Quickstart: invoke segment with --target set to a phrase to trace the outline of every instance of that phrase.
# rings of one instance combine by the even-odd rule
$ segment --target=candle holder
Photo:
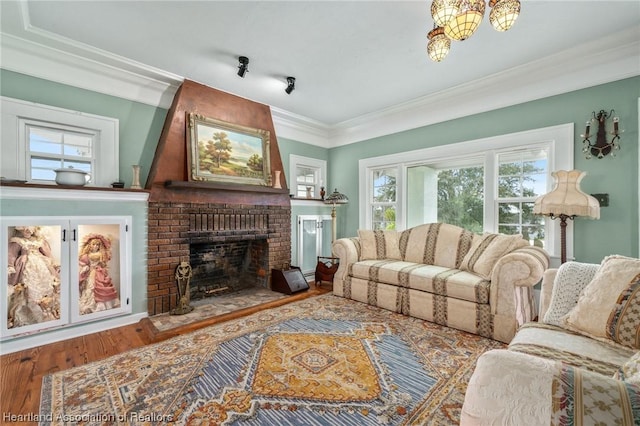
[[[623,131],[619,129],[619,117],[612,117],[613,127],[611,142],[607,142],[606,129],[606,120],[614,115],[615,111],[611,110],[608,114],[605,110],[600,110],[596,115],[595,110],[592,114],[592,119],[586,123],[585,133],[580,136],[583,138],[583,151],[586,159],[590,159],[594,156],[598,158],[602,158],[610,153],[612,157],[615,157],[615,151],[620,149],[619,140],[620,142],[620,135]],[[598,121],[598,128],[596,136],[596,142],[592,143],[590,139],[590,129],[592,121]]]

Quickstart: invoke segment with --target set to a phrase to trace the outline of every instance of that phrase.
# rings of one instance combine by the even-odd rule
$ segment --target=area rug
[[[40,411],[41,424],[106,424],[249,425],[457,425],[467,383],[479,356],[487,350],[504,347],[502,343],[328,294],[267,310],[114,356],[104,360],[46,376],[43,380]]]

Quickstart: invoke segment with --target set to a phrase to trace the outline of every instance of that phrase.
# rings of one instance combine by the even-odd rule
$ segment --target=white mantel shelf
[[[148,201],[149,193],[147,190],[124,189],[119,189],[99,187],[66,187],[55,185],[13,184],[2,184],[0,187],[0,199],[20,199],[43,200],[80,200],[103,201],[139,201],[144,202]]]

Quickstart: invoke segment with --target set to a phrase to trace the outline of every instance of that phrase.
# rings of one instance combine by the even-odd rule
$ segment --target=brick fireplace
[[[237,124],[269,131],[272,179],[276,170],[282,170],[282,163],[269,107],[186,80],[176,94],[171,108],[168,113],[145,188],[151,191],[148,212],[148,277],[147,288],[148,314],[153,315],[168,312],[177,305],[178,293],[174,271],[181,261],[189,261],[193,272],[191,283],[193,297],[209,296],[250,287],[270,288],[271,270],[290,263],[291,243],[291,211],[288,190],[283,176],[281,182],[282,189],[261,186],[211,182],[189,182],[186,134],[186,115],[191,112]]]

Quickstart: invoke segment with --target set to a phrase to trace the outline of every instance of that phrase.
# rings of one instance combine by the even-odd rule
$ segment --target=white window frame
[[[369,211],[367,213],[369,227],[366,229],[373,229],[373,206],[390,207],[394,207],[396,214],[395,229],[398,229],[398,222],[399,210],[405,211],[399,202],[398,190],[405,187],[400,185],[399,181],[401,180],[404,182],[405,178],[401,169],[397,167],[388,167],[385,166],[381,167],[369,168],[367,178],[371,181],[366,185],[369,187],[368,194],[368,203],[367,203]],[[373,201],[374,197],[374,189],[373,185],[375,172],[382,169],[387,170],[396,169],[396,199],[392,202],[377,202]],[[403,216],[403,224],[406,220],[406,216]]]
[[[419,164],[453,160],[457,158],[483,154],[485,158],[485,200],[484,209],[483,225],[485,232],[497,232],[498,226],[497,192],[495,187],[497,183],[496,153],[535,146],[549,149],[547,191],[552,189],[554,181],[550,174],[553,170],[573,170],[574,158],[574,123],[560,125],[434,147],[359,160],[359,229],[371,229],[372,224],[370,199],[372,200],[371,174],[373,169],[398,167],[399,171],[397,181],[398,186],[397,193],[396,230],[406,229],[406,204],[407,191],[405,179],[408,167]],[[555,220],[545,220],[546,249],[552,257],[560,257],[560,231]],[[573,224],[569,223],[567,229],[567,257],[573,258]]]
[[[290,187],[290,191],[293,191],[293,197],[297,197],[297,170],[302,167],[316,170],[318,174],[318,181],[320,186],[324,186],[327,193],[329,193],[326,185],[327,163],[325,160],[301,156],[293,154],[290,154],[289,160],[290,164],[289,166],[290,171],[289,175]]]
[[[0,173],[4,178],[30,181],[30,154],[26,128],[30,124],[45,125],[53,129],[68,131],[69,127],[86,129],[97,134],[93,162],[93,171],[90,186],[107,187],[110,183],[119,179],[119,120],[114,118],[95,115],[1,96],[1,121],[2,129],[0,145],[2,156],[0,164]],[[48,183],[38,179],[37,183]]]

